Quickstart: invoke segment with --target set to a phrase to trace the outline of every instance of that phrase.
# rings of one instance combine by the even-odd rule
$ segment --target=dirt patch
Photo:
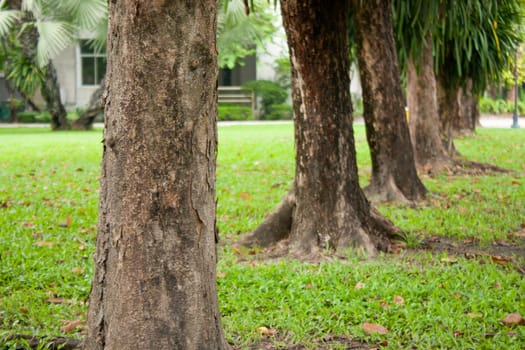
[[[313,342],[308,345],[286,345],[286,341],[282,341],[277,339],[266,339],[256,344],[240,347],[233,346],[233,350],[307,350],[311,349],[322,350],[338,349],[353,350],[368,350],[377,349],[377,347],[372,346],[352,340],[350,337],[342,336],[325,336],[323,339]],[[277,344],[283,344],[281,345],[275,345]]]
[[[508,240],[498,240],[489,245],[482,245],[475,239],[471,238],[459,240],[444,236],[440,236],[434,235],[424,240],[416,250],[430,250],[433,252],[446,252],[450,255],[461,256],[468,258],[487,257],[500,264],[513,263],[519,272],[525,275],[525,228],[520,231],[510,235]]]

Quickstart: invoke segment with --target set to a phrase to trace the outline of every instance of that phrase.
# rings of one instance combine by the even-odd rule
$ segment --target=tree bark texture
[[[299,258],[317,254],[320,249],[336,249],[351,245],[360,247],[372,254],[379,249],[385,249],[392,228],[373,215],[368,201],[359,186],[358,180],[351,110],[347,29],[350,0],[333,2],[318,0],[282,0],[281,5],[284,27],[287,35],[292,65],[293,95],[295,126],[296,169],[294,187],[274,212],[270,214],[263,224],[249,235],[245,241],[265,244],[272,241],[267,236],[279,231],[278,238],[289,238],[289,252]],[[291,214],[291,221],[285,218]]]
[[[430,35],[427,35],[426,43],[422,43],[422,55],[417,70],[415,60],[410,58],[408,63],[407,84],[407,102],[409,109],[409,125],[413,148],[415,153],[416,165],[418,168],[427,171],[438,171],[451,163],[450,157],[442,142],[437,97],[437,86],[433,60],[433,52]]]
[[[108,72],[106,83],[104,147],[94,279],[89,306],[85,349],[224,349],[228,346],[223,337],[218,308],[216,285],[215,173],[217,144],[216,116],[217,112],[217,55],[215,43],[217,2],[201,0],[187,1],[138,0],[114,1],[109,3]]]
[[[401,86],[400,73],[394,39],[392,21],[392,2],[387,0],[373,0],[367,1],[353,0],[352,5],[355,28],[358,44],[358,56],[360,76],[363,92],[364,116],[368,142],[370,147],[372,166],[372,175],[370,184],[365,189],[368,198],[374,201],[416,201],[424,199],[426,190],[417,174],[412,146],[404,108],[404,98]]]

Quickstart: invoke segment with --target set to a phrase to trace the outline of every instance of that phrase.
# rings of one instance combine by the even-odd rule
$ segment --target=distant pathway
[[[513,122],[512,115],[482,115],[480,122],[482,127],[489,128],[510,128]],[[222,121],[218,122],[218,126],[223,126],[254,125],[282,125],[291,124],[291,121],[261,121],[254,120],[250,121]],[[49,127],[49,124],[37,123],[22,123],[16,124],[0,123],[0,128],[37,127]],[[518,123],[521,128],[525,128],[525,117],[519,117]],[[357,125],[363,125],[363,120],[361,117],[357,117],[354,122]],[[95,123],[95,128],[102,128],[104,124],[100,123]]]

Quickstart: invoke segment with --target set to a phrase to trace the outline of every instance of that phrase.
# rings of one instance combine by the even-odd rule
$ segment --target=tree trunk
[[[46,103],[47,110],[51,116],[51,128],[54,130],[67,130],[71,129],[71,125],[67,117],[67,113],[61,101],[60,89],[55,67],[51,61],[45,67],[44,81],[41,89],[41,93],[43,98]]]
[[[104,113],[104,107],[102,104],[102,98],[105,88],[105,79],[103,79],[100,84],[99,88],[94,91],[90,99],[88,107],[80,117],[72,123],[73,129],[80,130],[88,130],[92,129],[95,120],[97,116]]]
[[[416,64],[412,58],[408,61],[407,88],[407,102],[409,109],[409,124],[412,143],[415,152],[416,166],[420,169],[426,172],[436,172],[445,167],[451,165],[452,161],[442,142],[441,135],[439,113],[437,99],[437,89],[433,61],[433,52],[430,34],[427,37],[426,43],[422,43],[422,54],[419,66],[419,70],[416,69]]]
[[[445,142],[447,145],[452,144],[453,138],[460,136],[469,136],[475,131],[477,115],[476,110],[477,103],[475,102],[472,91],[472,80],[468,81],[465,87],[455,86],[457,87],[448,87],[446,79],[443,75],[438,75],[438,98],[441,124],[444,130],[450,130],[445,136]]]
[[[337,249],[351,245],[359,246],[372,255],[379,249],[386,250],[389,242],[387,237],[395,231],[394,226],[374,213],[358,183],[351,109],[347,31],[350,1],[327,2],[320,0],[281,0],[281,7],[284,26],[287,36],[292,64],[293,98],[295,121],[296,170],[293,188],[275,212],[270,215],[260,227],[247,236],[244,243],[271,243],[275,239],[288,238],[290,253],[301,258],[317,254],[322,249]],[[281,232],[274,239],[267,239],[276,232]]]
[[[224,349],[229,347],[223,337],[217,302],[216,283],[215,175],[217,143],[216,114],[217,91],[216,24],[217,2],[200,0],[188,1],[157,1],[129,0],[109,3],[108,68],[105,108],[106,116],[95,271],[87,321],[86,349]]]
[[[405,114],[403,93],[401,89],[400,73],[398,65],[392,26],[392,1],[384,0],[363,1],[353,0],[354,21],[359,49],[358,56],[360,76],[363,92],[364,116],[368,141],[370,148],[372,164],[372,175],[370,185],[365,188],[365,192],[372,201],[418,201],[425,197],[426,190],[417,174],[410,136]]]

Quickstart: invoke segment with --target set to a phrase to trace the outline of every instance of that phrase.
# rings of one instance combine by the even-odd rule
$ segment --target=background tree
[[[81,30],[88,30],[105,16],[103,0],[74,0],[70,1],[50,0],[46,1],[40,0],[31,1],[27,0],[7,0],[9,15],[0,15],[0,21],[6,20],[0,27],[3,41],[20,48],[19,55],[22,59],[14,59],[6,66],[9,70],[7,75],[13,80],[16,86],[26,94],[30,93],[21,82],[27,81],[28,73],[21,76],[16,73],[23,72],[34,73],[33,80],[37,82],[49,112],[52,118],[52,128],[56,130],[70,128],[65,109],[60,98],[60,90],[55,68],[51,60],[56,55],[75,40]],[[18,34],[7,39],[8,29],[13,30]],[[28,71],[27,66],[33,66]],[[6,12],[5,8],[0,12]]]
[[[217,144],[216,117],[217,113],[216,2],[197,0],[191,2],[130,0],[109,3],[108,71],[106,81],[104,148],[102,170],[95,272],[89,307],[85,349],[224,349],[228,346],[223,338],[217,302],[216,281],[215,175]]]
[[[476,124],[476,114],[472,104],[477,105],[477,97],[485,91],[489,83],[502,81],[504,71],[510,64],[523,37],[519,29],[523,23],[525,7],[522,0],[485,0],[459,2],[445,1],[441,8],[447,15],[440,21],[435,34],[436,51],[438,79],[438,98],[441,123],[447,143],[451,148],[453,136],[474,132]]]
[[[295,123],[296,172],[292,189],[275,210],[261,225],[245,238],[244,243],[266,245],[288,238],[290,253],[303,258],[327,248],[338,249],[351,245],[358,246],[370,253],[387,249],[389,238],[395,230],[391,224],[374,212],[359,185],[355,153],[350,94],[349,67],[348,24],[350,1],[329,2],[318,0],[281,0],[280,5],[289,47],[292,66],[292,93]]]
[[[409,201],[420,200],[424,198],[426,190],[417,174],[409,131],[405,115],[403,95],[393,32],[392,15],[392,2],[387,0],[367,1],[353,0],[352,5],[352,15],[357,42],[357,54],[363,94],[364,116],[372,163],[372,174],[370,183],[365,189],[368,198],[374,201]]]
[[[263,47],[264,43],[271,39],[276,30],[274,24],[274,15],[268,10],[269,4],[263,0],[251,1],[253,12],[249,17],[246,13],[246,8],[243,0],[220,0],[218,16],[217,34],[218,64],[220,68],[233,68],[238,64],[242,64],[242,59],[247,56],[255,53],[257,47]],[[78,119],[73,122],[73,128],[78,129],[91,129],[96,117],[103,113],[103,106],[101,102],[101,97],[103,93],[103,82],[102,81],[99,89],[95,90],[86,109]],[[105,46],[106,35],[104,35],[105,30],[107,33],[107,26],[99,25],[97,28],[97,35],[92,42],[97,46]]]

